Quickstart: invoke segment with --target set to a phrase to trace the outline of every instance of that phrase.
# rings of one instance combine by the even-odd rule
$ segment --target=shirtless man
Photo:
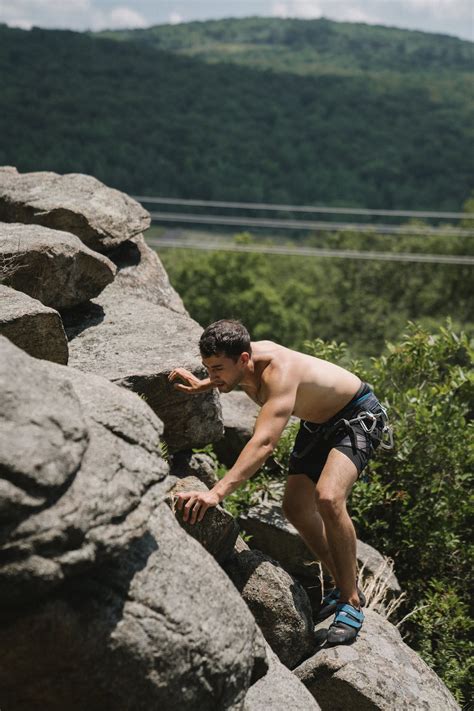
[[[169,381],[177,381],[175,388],[185,393],[196,394],[215,388],[225,394],[239,385],[251,399],[261,406],[253,434],[233,466],[211,490],[182,492],[176,495],[178,509],[183,510],[183,519],[193,524],[202,520],[208,508],[215,506],[257,472],[272,453],[291,415],[302,420],[291,457],[282,510],[311,550],[333,577],[336,587],[323,600],[318,621],[335,614],[335,619],[328,632],[328,644],[348,643],[355,639],[364,619],[360,606],[366,603],[356,584],[356,533],[346,508],[347,497],[372,452],[380,442],[384,425],[383,410],[368,386],[352,373],[332,363],[294,351],[270,341],[251,342],[245,326],[235,321],[223,320],[207,326],[200,339],[201,358],[210,376],[202,381],[183,368],[177,368],[170,373]],[[353,420],[361,412],[366,413],[361,421],[346,425],[340,420]]]

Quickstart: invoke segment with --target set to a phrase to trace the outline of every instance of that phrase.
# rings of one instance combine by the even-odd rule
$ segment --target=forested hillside
[[[374,75],[389,72],[408,74],[433,73],[454,78],[454,74],[472,72],[473,44],[453,37],[372,25],[336,22],[325,19],[309,20],[250,17],[242,19],[229,19],[173,25],[160,25],[145,29],[101,32],[100,36],[129,41],[134,40],[162,49],[202,58],[211,62],[231,61],[250,66],[302,74],[345,73],[368,72]]]
[[[128,193],[254,201],[344,204],[373,207],[460,209],[474,185],[471,155],[473,124],[468,91],[459,91],[465,81],[468,43],[431,35],[426,41],[440,60],[445,46],[451,80],[432,61],[429,80],[407,70],[394,72],[395,48],[385,62],[390,72],[375,74],[363,70],[362,58],[353,74],[346,68],[313,75],[302,75],[223,63],[209,64],[201,60],[158,50],[146,43],[119,42],[72,32],[34,29],[28,32],[0,26],[0,163],[16,165],[20,171],[39,170],[88,173]],[[305,51],[296,39],[291,51],[296,58]],[[311,36],[313,23],[298,25]],[[379,28],[365,28],[365,32],[378,36]],[[339,39],[328,53],[338,54]],[[421,53],[429,51],[419,38]],[[347,54],[349,68],[353,57]]]

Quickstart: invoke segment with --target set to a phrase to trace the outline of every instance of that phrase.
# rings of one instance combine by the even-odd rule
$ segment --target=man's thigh
[[[359,475],[356,465],[344,454],[336,449],[331,449],[327,458],[326,462],[316,486],[316,497],[347,499],[353,486]]]

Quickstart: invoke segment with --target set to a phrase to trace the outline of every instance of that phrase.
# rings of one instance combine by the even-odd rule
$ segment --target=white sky
[[[173,23],[229,17],[261,16],[311,18],[326,17],[330,19],[392,26],[453,35],[466,39],[474,40],[474,0],[0,0],[0,22],[27,29],[34,25],[46,28],[60,28],[78,30],[115,28],[142,28],[156,24]]]

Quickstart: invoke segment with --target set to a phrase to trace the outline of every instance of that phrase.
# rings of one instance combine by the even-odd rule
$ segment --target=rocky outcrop
[[[418,655],[403,642],[397,629],[375,612],[367,610],[364,624],[355,645],[323,648],[294,670],[295,675],[302,681],[318,702],[323,711],[345,711],[350,708],[359,711],[411,711],[415,709],[459,711],[459,707],[443,683]],[[327,627],[327,622],[319,624],[317,629]]]
[[[14,344],[32,356],[48,360],[65,365],[68,361],[68,345],[62,322],[59,313],[25,294],[0,284],[0,335],[6,337]]]
[[[8,525],[1,531],[0,542],[8,551],[8,558],[0,570],[0,600],[6,604],[34,598],[55,588],[69,576],[85,570],[123,550],[133,538],[144,534],[151,507],[163,499],[167,467],[160,454],[161,423],[149,408],[132,393],[114,386],[102,378],[87,376],[70,368],[31,358],[4,339],[0,339],[2,423],[1,472],[4,489],[2,520]]]
[[[235,553],[225,564],[224,568],[246,602],[270,646],[285,666],[293,668],[314,650],[314,628],[311,605],[304,588],[283,569],[278,563],[259,551],[245,549]]]
[[[87,246],[102,253],[145,231],[150,225],[150,215],[139,203],[120,191],[107,187],[92,176],[77,174],[58,175],[52,172],[37,172],[21,174],[13,170],[0,170],[0,221],[42,225],[58,230],[64,230],[77,236]]]
[[[249,686],[266,672],[257,628],[250,612],[225,574],[203,548],[180,528],[164,501],[168,485],[166,465],[160,455],[161,422],[137,396],[105,380],[27,356],[4,338],[0,338],[0,399],[2,403],[0,465],[2,476],[0,534],[0,683],[3,706],[11,711],[49,709],[138,711],[153,708],[240,709]]]
[[[194,538],[221,564],[232,554],[239,531],[237,523],[233,517],[221,506],[213,507],[207,510],[202,521],[191,525],[190,520],[184,522],[183,515],[183,510],[177,509],[175,497],[179,492],[196,491],[207,491],[207,486],[194,476],[189,476],[177,481],[170,490],[167,500],[175,515],[177,520],[187,533]]]
[[[69,339],[70,365],[80,370],[100,375],[141,395],[164,423],[164,437],[170,452],[203,446],[219,438],[223,431],[218,395],[213,391],[192,397],[176,390],[168,380],[169,373],[178,365],[186,368],[199,377],[206,377],[199,354],[198,343],[202,330],[198,324],[188,317],[144,300],[130,297],[119,298],[117,293],[108,287],[99,297],[84,308],[79,307],[63,315],[65,326]]]
[[[16,326],[8,335],[22,350],[0,335],[0,705],[9,711],[140,711],[188,708],[210,711],[310,710],[327,709],[458,708],[442,683],[400,639],[396,629],[369,609],[362,634],[352,647],[324,648],[325,626],[312,630],[310,603],[300,583],[315,589],[317,566],[294,529],[277,510],[251,530],[254,511],[242,520],[252,545],[267,551],[250,550],[238,533],[236,522],[224,508],[209,509],[200,525],[184,524],[181,512],[173,511],[173,489],[198,489],[215,484],[215,463],[203,454],[191,455],[191,448],[209,443],[223,433],[217,394],[190,397],[176,391],[167,380],[170,370],[179,364],[204,377],[197,346],[201,328],[188,317],[158,260],[140,235],[150,219],[136,202],[86,176],[39,173],[20,175],[14,168],[0,168],[0,218],[9,223],[0,233],[33,235],[61,235],[51,246],[33,247],[28,260],[9,272],[17,288],[31,289],[30,277],[20,286],[29,266],[45,290],[41,298],[62,306],[75,367],[66,367],[43,359],[67,359],[67,346],[62,335],[66,356],[55,356],[48,321],[28,321],[23,306],[39,309],[61,329],[60,315],[20,292],[0,286],[0,330]],[[93,301],[68,307],[90,297],[89,271],[105,267],[118,275]],[[56,251],[65,229],[94,249],[109,253],[114,263],[86,249],[68,235],[62,252]],[[0,268],[3,276],[18,256],[8,247]],[[367,571],[380,563],[372,549],[364,552]],[[240,440],[239,451],[253,432],[253,421]],[[255,615],[275,651],[266,644]],[[298,583],[285,569],[298,571]],[[278,658],[291,667],[299,663],[294,675]],[[95,276],[93,289],[104,287]],[[253,404],[243,395],[247,412]]]
[[[109,258],[114,262],[118,270],[114,283],[109,292],[114,291],[122,298],[126,294],[133,296],[187,315],[187,312],[180,297],[170,284],[168,276],[156,252],[147,245],[143,236],[139,235],[132,239],[124,242],[108,254]]]
[[[12,266],[9,274],[5,278],[6,284],[58,310],[66,309],[84,302],[96,296],[113,280],[116,269],[115,265],[106,257],[89,249],[75,236],[63,231],[49,229],[38,225],[0,224],[0,264],[7,263]]]
[[[297,677],[280,662],[277,656],[267,643],[266,648],[268,663],[268,672],[248,690],[244,703],[243,711],[317,711],[321,708],[316,701]]]

